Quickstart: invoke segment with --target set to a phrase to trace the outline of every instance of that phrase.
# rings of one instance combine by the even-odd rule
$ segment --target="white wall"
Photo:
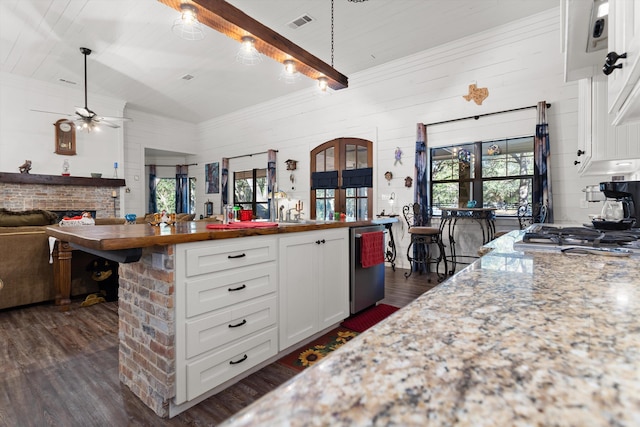
[[[311,89],[199,124],[198,145],[198,163],[217,161],[221,158],[278,148],[278,179],[281,189],[287,190],[289,174],[284,164],[287,159],[298,160],[297,183],[293,196],[309,206],[309,151],[321,143],[337,137],[358,137],[371,140],[374,144],[374,212],[389,211],[388,196],[393,191],[396,196],[396,213],[405,204],[413,201],[413,188],[404,188],[404,177],[414,175],[416,122],[430,123],[533,105],[544,99],[553,105],[548,112],[552,149],[552,172],[556,222],[584,222],[588,212],[599,210],[599,206],[581,207],[582,188],[607,177],[580,178],[573,164],[577,143],[577,84],[563,82],[563,59],[560,47],[560,25],[559,8],[532,17],[349,76],[349,88],[325,97],[317,97]],[[534,109],[522,113],[502,114],[487,118],[457,122],[447,125],[428,127],[427,136],[430,146],[516,136],[534,133],[536,116]],[[489,96],[481,106],[463,99],[471,82],[489,89]],[[404,266],[408,235],[398,226],[400,266]],[[394,164],[394,152],[398,146],[404,153],[401,164]],[[393,172],[394,179],[389,183],[383,178],[386,170]],[[499,227],[515,228],[514,221],[507,224],[501,221]]]
[[[127,123],[125,129],[126,148],[125,153],[125,176],[127,187],[130,191],[124,195],[124,211],[141,216],[148,212],[148,175],[149,171],[145,164],[189,164],[196,158],[192,156],[196,151],[195,143],[196,137],[196,126],[190,123],[137,111],[131,108],[126,108],[126,115],[134,120]],[[151,148],[175,153],[175,156],[164,158],[145,158],[145,148]],[[175,176],[175,168],[158,167],[156,172],[159,177]],[[189,176],[197,176],[198,166],[190,166],[189,171]],[[199,195],[197,200],[201,200],[203,195]],[[200,166],[204,171],[204,165]]]
[[[32,161],[32,174],[44,174],[57,175],[62,173],[62,164],[65,159],[69,161],[71,176],[90,176],[91,172],[101,173],[110,179],[114,175],[114,162],[123,163],[123,152],[124,140],[122,128],[116,129],[104,127],[98,132],[87,133],[80,131],[76,132],[76,156],[55,155],[55,130],[53,125],[58,119],[65,118],[64,114],[74,114],[75,106],[84,106],[84,93],[81,88],[57,85],[0,72],[0,171],[4,172],[19,173],[18,167],[27,159]],[[100,115],[122,117],[126,101],[88,94],[89,107]],[[63,114],[50,114],[31,111],[32,110],[44,110]]]

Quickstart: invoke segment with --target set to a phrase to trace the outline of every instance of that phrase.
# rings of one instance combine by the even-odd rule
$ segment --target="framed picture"
[[[205,164],[205,186],[207,194],[215,193],[219,193],[219,163],[217,162]]]

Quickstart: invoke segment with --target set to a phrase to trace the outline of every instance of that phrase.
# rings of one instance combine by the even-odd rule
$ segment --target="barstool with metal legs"
[[[445,278],[447,269],[447,265],[440,228],[428,226],[428,219],[421,212],[420,206],[417,202],[403,207],[403,215],[408,226],[408,231],[411,237],[410,244],[407,251],[407,257],[410,264],[410,271],[404,274],[406,278],[410,277],[414,269],[429,272],[431,264],[436,264],[435,271],[438,275],[439,281]],[[438,246],[438,256],[433,258],[431,248],[432,244]],[[445,263],[444,273],[442,276],[438,271],[438,267],[441,261]],[[432,280],[428,279],[429,283]]]

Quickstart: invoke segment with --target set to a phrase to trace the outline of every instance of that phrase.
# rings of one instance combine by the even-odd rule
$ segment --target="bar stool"
[[[407,251],[407,257],[410,264],[410,271],[405,274],[405,278],[410,277],[414,269],[420,269],[420,273],[424,270],[430,273],[430,264],[436,264],[435,271],[438,275],[440,281],[446,276],[447,266],[441,232],[439,228],[427,226],[429,218],[422,214],[420,204],[414,203],[403,207],[403,215],[408,226],[408,231],[411,237],[410,244]],[[432,256],[430,247],[435,244],[438,248],[438,255],[436,259]],[[445,264],[445,272],[442,276],[438,271],[438,266],[442,260]],[[431,282],[430,277],[427,281]]]

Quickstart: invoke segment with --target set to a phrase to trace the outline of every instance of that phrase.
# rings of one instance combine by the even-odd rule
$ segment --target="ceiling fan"
[[[81,46],[80,51],[84,56],[84,107],[76,107],[75,114],[69,114],[38,110],[33,110],[31,111],[62,115],[75,118],[73,120],[69,120],[69,122],[74,122],[77,129],[90,131],[99,129],[99,125],[105,125],[112,128],[118,128],[121,126],[112,121],[130,121],[130,118],[122,117],[116,117],[98,116],[95,112],[88,108],[87,97],[87,56],[91,54],[92,50]]]

